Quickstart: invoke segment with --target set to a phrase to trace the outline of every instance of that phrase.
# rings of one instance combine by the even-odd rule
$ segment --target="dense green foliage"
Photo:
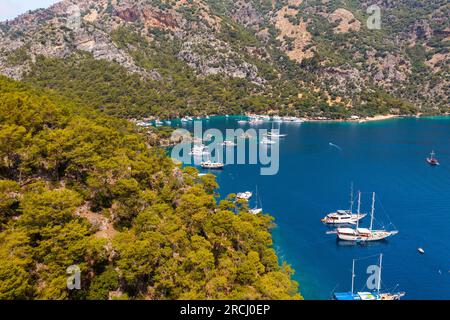
[[[320,92],[313,92],[310,88],[298,86],[290,80],[274,81],[270,87],[264,88],[251,83],[247,80],[236,78],[225,78],[221,76],[196,77],[191,70],[170,73],[170,80],[158,81],[143,79],[136,74],[130,73],[120,65],[101,60],[96,60],[88,55],[80,54],[64,60],[58,59],[40,58],[25,80],[44,88],[52,88],[81,103],[106,112],[111,115],[128,118],[153,116],[163,118],[172,118],[187,115],[228,114],[241,114],[246,112],[263,113],[269,110],[278,110],[280,114],[312,117],[319,115],[337,119],[355,114],[369,116],[389,113],[391,108],[399,108],[403,114],[414,113],[415,109],[412,105],[381,90],[368,91],[363,99],[369,102],[354,109],[348,109],[342,104],[337,104],[332,107],[326,103],[327,97]]]
[[[239,207],[235,214],[235,204],[229,199],[217,204],[214,191],[218,187],[213,176],[199,177],[195,168],[180,169],[160,150],[150,147],[127,121],[115,119],[53,92],[33,89],[27,85],[0,78],[0,299],[259,299],[300,299],[296,283],[291,280],[292,270],[286,265],[281,266],[273,249],[270,231],[274,220],[268,215],[255,216],[248,213],[245,205]],[[67,268],[77,264],[82,271],[81,290],[70,291],[66,288]]]

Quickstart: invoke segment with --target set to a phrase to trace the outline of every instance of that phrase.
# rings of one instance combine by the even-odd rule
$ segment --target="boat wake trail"
[[[330,142],[329,145],[332,147],[334,147],[341,151],[343,151],[342,148],[337,145]]]

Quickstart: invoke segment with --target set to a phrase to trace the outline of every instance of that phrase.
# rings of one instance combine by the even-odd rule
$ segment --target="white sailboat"
[[[372,292],[357,292],[356,294],[354,289],[355,283],[355,259],[353,259],[352,267],[352,271],[351,292],[333,293],[333,300],[355,300],[359,301],[380,300],[399,300],[406,295],[404,292],[392,293],[381,293],[381,282],[382,260],[383,256],[384,255],[380,254],[379,263],[379,270],[377,282],[377,286],[376,291]]]
[[[359,220],[357,220],[356,228],[337,228],[337,235],[340,240],[349,241],[363,242],[370,241],[377,241],[382,240],[394,235],[398,234],[398,231],[388,231],[383,229],[379,230],[373,230],[375,207],[375,198],[377,194],[373,193],[372,205],[370,225],[369,229],[365,228],[359,228]]]
[[[364,218],[368,214],[363,214],[360,212],[361,204],[361,192],[358,192],[358,205],[357,214],[353,213],[353,203],[354,205],[353,196],[353,183],[351,187],[350,200],[350,210],[338,210],[335,212],[328,214],[325,218],[321,219],[322,222],[328,224],[356,224],[360,220]]]
[[[255,208],[249,210],[249,213],[256,215],[257,215],[263,212],[263,209],[262,208],[258,208],[258,199],[260,203],[261,202],[258,196],[258,189],[256,186],[256,204]]]

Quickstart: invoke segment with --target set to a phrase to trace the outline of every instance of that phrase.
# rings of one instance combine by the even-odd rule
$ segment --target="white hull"
[[[370,233],[353,234],[345,233],[341,233],[338,229],[337,235],[340,240],[347,241],[366,242],[375,241],[379,241],[385,239],[398,233],[397,231],[391,231],[375,230]]]
[[[264,211],[261,209],[251,209],[250,211],[249,209],[249,213],[256,215],[261,213]]]
[[[334,219],[329,216],[326,217],[321,221],[327,224],[335,224],[333,225],[342,224],[355,224],[366,216],[366,214],[353,214],[343,217],[339,217],[336,219]]]

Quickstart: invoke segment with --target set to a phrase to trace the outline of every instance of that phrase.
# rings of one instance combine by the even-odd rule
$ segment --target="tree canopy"
[[[272,247],[271,229],[275,225],[269,215],[250,215],[244,206],[235,214],[233,203],[227,200],[217,203],[215,190],[218,186],[213,176],[199,177],[195,168],[179,168],[160,149],[151,147],[129,122],[108,116],[99,111],[52,91],[39,89],[0,77],[0,299],[300,299],[297,284],[291,278],[292,270],[279,261]],[[74,265],[81,269],[81,290],[68,290],[66,285],[68,276],[67,268]]]

